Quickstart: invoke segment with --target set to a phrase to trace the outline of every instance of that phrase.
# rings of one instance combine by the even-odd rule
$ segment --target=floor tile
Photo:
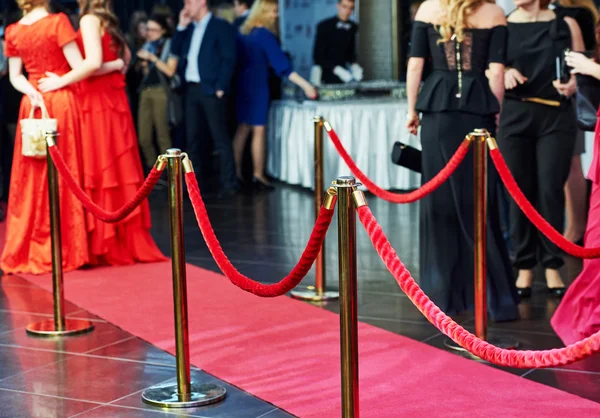
[[[79,414],[98,406],[93,403],[43,396],[33,394],[10,391],[0,389],[0,401],[1,409],[0,416],[8,418],[49,418],[53,417],[60,418],[64,418]]]
[[[90,332],[85,334],[64,338],[41,338],[28,335],[22,330],[17,330],[0,335],[0,344],[7,344],[49,350],[65,351],[75,353],[84,353],[129,338],[130,334],[113,325],[103,322],[93,322],[95,328]]]
[[[600,402],[600,374],[594,374],[562,370],[552,370],[543,369],[536,370],[527,375],[527,379],[535,381],[579,396],[596,402]]]
[[[68,358],[68,354],[34,350],[20,347],[4,346],[0,346],[0,381],[3,379],[54,363],[63,361]]]
[[[259,399],[228,384],[219,381],[215,378],[201,371],[193,372],[192,380],[208,384],[219,384],[227,390],[227,395],[225,399],[218,403],[197,408],[186,408],[185,413],[197,416],[216,418],[227,418],[232,416],[233,413],[236,418],[255,418],[271,411],[276,407]],[[114,405],[135,407],[150,410],[156,410],[156,408],[145,404],[142,400],[140,394],[135,394],[115,403]],[[176,379],[172,379],[169,383],[175,383]]]
[[[46,395],[99,403],[108,403],[169,379],[175,375],[175,369],[171,367],[165,367],[132,362],[119,361],[111,359],[82,356],[71,356],[62,362],[53,364],[33,370],[27,373],[0,380],[0,388],[10,389],[42,395]]]
[[[87,353],[95,356],[134,360],[147,363],[156,364],[161,364],[171,366],[175,366],[175,357],[172,355],[138,338],[134,337],[130,339],[105,346],[99,349],[92,350]]]

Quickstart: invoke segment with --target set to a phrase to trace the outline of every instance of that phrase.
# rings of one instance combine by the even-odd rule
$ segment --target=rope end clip
[[[55,130],[47,130],[49,131],[45,131],[45,139],[48,147],[51,147],[56,146],[56,139],[60,134]]]
[[[189,157],[187,153],[183,153],[181,154],[183,158],[182,163],[183,169],[185,174],[192,173],[194,172],[194,170],[192,162]]]
[[[165,155],[159,155],[154,166],[155,170],[160,171],[164,171],[165,168],[167,164],[167,159]]]
[[[324,196],[323,203],[323,207],[328,210],[333,210],[334,207],[337,201],[337,189],[334,187],[329,187],[326,191]]]

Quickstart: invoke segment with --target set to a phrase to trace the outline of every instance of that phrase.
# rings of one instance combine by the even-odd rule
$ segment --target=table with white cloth
[[[420,143],[418,137],[408,133],[405,127],[407,108],[407,100],[386,98],[384,99],[361,99],[349,101],[327,102],[308,101],[302,102],[287,100],[273,102],[270,109],[268,125],[268,153],[267,170],[270,175],[286,183],[313,189],[314,183],[314,116],[321,116],[330,122],[347,151],[361,170],[379,186],[387,190],[406,190],[420,187],[420,175],[405,168],[395,165],[391,161],[391,153],[394,142],[398,141],[420,149]],[[326,186],[338,177],[352,175],[325,132],[324,143],[324,180]]]

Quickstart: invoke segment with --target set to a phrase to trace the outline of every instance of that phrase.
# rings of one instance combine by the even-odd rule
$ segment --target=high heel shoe
[[[255,190],[262,191],[266,191],[270,192],[275,190],[275,187],[269,184],[265,183],[256,177],[253,177],[253,178],[252,182],[255,189]]]
[[[532,289],[531,287],[527,287],[523,288],[517,287],[517,294],[522,298],[530,298],[532,295]]]
[[[552,287],[547,287],[547,291],[550,295],[558,298],[562,298],[565,294],[567,290],[567,287],[565,286],[561,287],[557,287],[551,288]]]

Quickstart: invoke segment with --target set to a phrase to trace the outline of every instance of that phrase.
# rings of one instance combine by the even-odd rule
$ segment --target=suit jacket
[[[236,30],[225,20],[212,16],[207,26],[197,58],[202,87],[205,95],[214,95],[219,89],[229,94],[236,65]],[[195,25],[191,24],[185,30],[176,32],[172,39],[172,55],[179,57],[178,70],[181,79],[185,81],[185,72],[188,61],[188,54]]]
[[[247,18],[247,16],[241,16],[234,19],[233,26],[239,31],[242,25],[243,25]]]

